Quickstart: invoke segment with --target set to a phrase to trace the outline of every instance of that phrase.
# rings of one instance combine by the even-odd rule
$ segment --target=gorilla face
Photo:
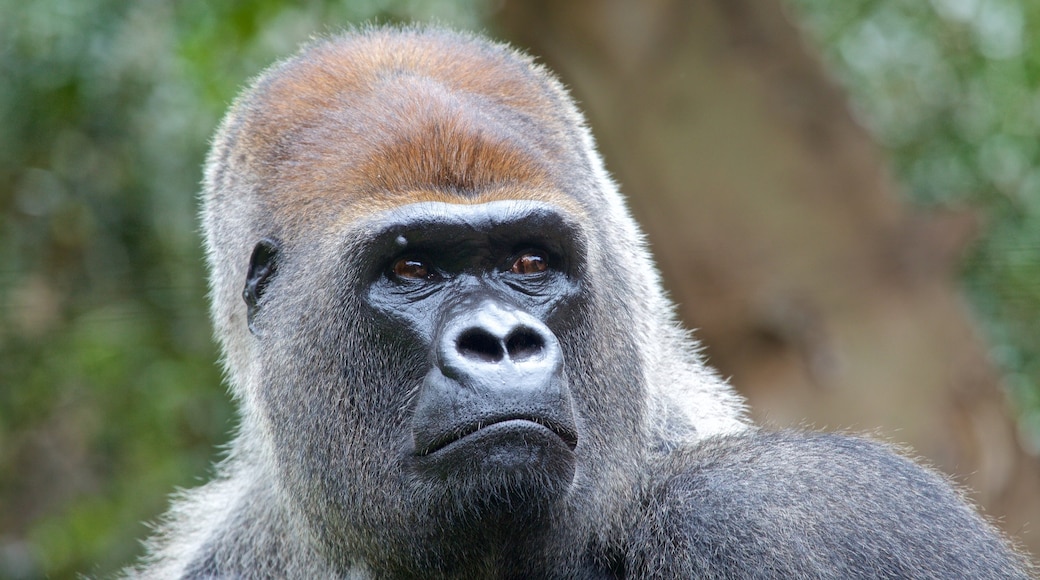
[[[433,487],[466,490],[476,494],[518,494],[549,499],[568,487],[573,477],[578,434],[563,353],[554,330],[574,311],[583,262],[579,230],[555,208],[544,203],[497,201],[472,206],[431,202],[406,205],[372,220],[371,249],[365,252],[362,298],[367,310],[391,342],[413,345],[427,355],[416,362],[425,372],[420,385],[406,385],[414,393],[405,427],[410,433],[397,452],[401,466]]]

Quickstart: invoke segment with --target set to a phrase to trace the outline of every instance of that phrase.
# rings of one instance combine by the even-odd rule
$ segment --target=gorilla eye
[[[548,258],[544,253],[537,251],[528,251],[517,258],[513,264],[510,271],[513,273],[523,275],[535,274],[545,272],[548,268]]]
[[[415,258],[400,258],[393,265],[393,271],[396,276],[400,278],[411,279],[426,279],[430,277],[430,271],[426,263],[419,259]]]

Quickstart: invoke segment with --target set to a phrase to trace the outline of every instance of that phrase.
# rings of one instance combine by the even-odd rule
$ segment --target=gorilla
[[[428,27],[370,28],[317,40],[260,76],[232,107],[216,136],[206,167],[202,216],[211,281],[212,315],[242,423],[213,481],[176,499],[131,578],[1028,578],[1032,567],[942,477],[876,442],[842,435],[767,430],[749,423],[741,399],[698,356],[697,345],[677,323],[641,234],[605,169],[579,111],[559,82],[527,55],[477,37]]]

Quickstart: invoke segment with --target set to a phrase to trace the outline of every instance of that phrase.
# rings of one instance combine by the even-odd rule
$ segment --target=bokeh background
[[[558,72],[586,111],[607,162],[645,227],[681,316],[706,345],[706,354],[751,400],[756,417],[770,424],[862,431],[905,445],[967,487],[988,514],[1033,553],[1040,553],[1040,18],[1040,3],[1029,0],[670,0],[644,3],[618,0],[472,0],[238,1],[0,0],[0,578],[109,576],[141,553],[140,542],[175,488],[203,483],[234,425],[208,320],[196,198],[208,139],[241,84],[309,38],[363,22],[433,21],[486,33],[522,46]]]

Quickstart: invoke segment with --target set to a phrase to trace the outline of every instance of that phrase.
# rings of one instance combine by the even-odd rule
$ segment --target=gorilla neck
[[[420,564],[418,570],[427,575],[432,570],[440,570],[444,577],[472,578],[477,577],[506,577],[505,573],[524,569],[523,562],[533,559],[544,561],[549,556],[545,538],[553,535],[554,523],[548,517],[552,506],[531,506],[519,501],[512,505],[507,500],[499,500],[490,505],[485,504],[452,518],[443,514],[428,514],[437,521],[422,527],[428,532],[410,542],[415,564]]]
[[[515,527],[507,518],[503,518],[498,525],[485,525],[483,534],[474,529],[464,530],[446,530],[440,537],[434,538],[416,554],[414,548],[411,561],[389,566],[379,570],[373,568],[376,577],[405,577],[455,579],[486,578],[516,579],[545,577],[549,572],[554,577],[573,577],[581,575],[576,571],[587,569],[589,563],[604,560],[594,556],[597,552],[586,543],[570,536],[569,530]]]
[[[443,512],[436,523],[415,526],[427,532],[400,539],[395,549],[386,545],[373,546],[378,556],[368,562],[374,577],[400,578],[544,578],[548,571],[555,577],[584,577],[593,564],[609,561],[584,529],[571,525],[572,519],[561,516],[572,511],[557,505],[531,506],[516,502],[512,505],[481,506],[483,511],[449,516]],[[602,577],[610,577],[609,570],[604,566]],[[429,518],[439,516],[428,512]],[[394,560],[380,560],[388,557]]]

